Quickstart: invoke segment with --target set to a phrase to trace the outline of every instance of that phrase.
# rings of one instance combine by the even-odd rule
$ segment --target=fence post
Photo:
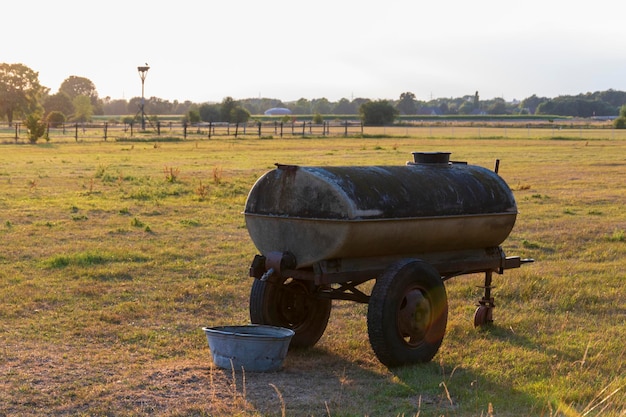
[[[108,124],[106,121],[104,124],[104,141],[107,141],[107,136]]]
[[[45,138],[47,142],[48,141],[51,139],[49,137],[50,123],[47,123],[46,130]]]
[[[211,139],[212,127],[212,122],[209,122],[208,137],[208,139]]]
[[[236,139],[238,135],[238,131],[239,123],[238,121],[235,125],[235,137]]]
[[[363,135],[364,131],[363,126],[363,122],[360,123],[361,132],[361,136]]]
[[[344,136],[347,136],[348,134],[348,122],[346,119],[345,123],[345,127]]]
[[[75,123],[75,141],[78,142],[78,123]]]
[[[160,121],[157,121],[157,135],[160,136],[161,132],[161,126]]]
[[[305,135],[306,121],[303,121],[302,136],[304,136]]]
[[[19,133],[19,123],[15,123],[15,140],[17,144]]]
[[[260,139],[262,135],[261,131],[262,125],[262,124],[259,120],[258,125],[258,135]]]
[[[187,137],[187,122],[184,122],[183,125],[183,134],[185,140]]]
[[[282,139],[283,135],[283,128],[284,124],[281,120],[280,125],[280,136]]]
[[[274,134],[275,134],[279,133],[277,132],[277,128],[278,124],[277,121],[274,121]],[[282,122],[281,123],[282,125]]]

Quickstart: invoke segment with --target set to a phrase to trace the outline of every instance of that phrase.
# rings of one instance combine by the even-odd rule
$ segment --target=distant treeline
[[[439,98],[427,101],[417,100],[412,92],[402,93],[398,99],[388,99],[389,104],[397,108],[400,115],[442,116],[452,115],[551,115],[569,117],[612,117],[618,115],[620,107],[626,103],[626,91],[608,90],[599,92],[574,95],[565,95],[552,98],[533,95],[520,101],[506,101],[502,98],[482,99],[477,94],[454,98]],[[311,99],[302,98],[296,101],[288,102],[270,98],[250,98],[235,100],[238,105],[245,109],[252,115],[262,115],[267,109],[279,107],[290,110],[292,114],[301,115],[329,114],[346,115],[358,115],[360,106],[370,100],[366,98],[342,99],[334,102],[325,98]],[[190,111],[199,111],[208,107],[219,108],[220,103],[195,103],[188,101],[183,102],[163,100],[156,97],[145,98],[145,113],[149,115],[167,115],[186,114]],[[140,107],[141,98],[127,99],[104,99],[102,103],[102,115],[134,114]]]
[[[238,124],[261,119],[269,109],[280,109],[281,121],[286,123],[293,119],[303,120],[310,116],[312,123],[319,124],[342,115],[348,119],[358,119],[367,125],[387,125],[407,117],[477,117],[492,116],[507,117],[531,115],[537,117],[544,115],[552,117],[594,117],[616,118],[616,123],[626,128],[626,92],[613,90],[552,98],[533,96],[520,100],[506,101],[502,98],[481,99],[478,90],[473,94],[455,98],[439,98],[426,101],[417,99],[413,92],[403,92],[397,99],[373,100],[366,98],[343,98],[335,102],[322,98],[311,99],[303,98],[290,102],[269,98],[234,99],[226,96],[220,103],[206,102],[202,103],[170,101],[156,97],[123,99],[101,98],[93,82],[85,77],[70,76],[64,80],[56,92],[40,84],[37,72],[23,64],[0,63],[0,122],[6,121],[10,127],[15,122],[23,124],[34,140],[43,136],[48,126],[55,127],[62,126],[66,123],[88,123],[98,118],[119,122],[118,115],[125,115],[123,122],[130,125],[140,120],[143,127],[147,118],[156,122],[156,118],[178,117],[179,122],[191,125],[204,122],[212,123],[223,122]]]

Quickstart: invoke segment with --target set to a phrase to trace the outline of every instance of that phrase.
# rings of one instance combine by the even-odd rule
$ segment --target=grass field
[[[596,133],[593,137],[561,137],[513,138],[483,129],[480,136],[459,138],[405,137],[309,139],[228,139],[168,142],[99,142],[28,145],[0,144],[0,238],[0,415],[179,416],[231,415],[344,416],[626,416],[626,140]],[[233,373],[213,368],[203,326],[248,323],[249,265],[256,251],[247,234],[242,213],[248,191],[258,177],[278,162],[307,165],[404,164],[415,151],[452,151],[452,158],[491,168],[500,159],[500,174],[514,190],[520,212],[515,228],[503,246],[507,254],[534,258],[536,262],[494,277],[496,304],[494,327],[474,330],[472,320],[482,275],[454,278],[446,283],[450,307],[447,335],[439,352],[429,364],[390,370],[379,364],[367,341],[366,305],[335,301],[327,331],[313,350],[290,352],[280,373]]]

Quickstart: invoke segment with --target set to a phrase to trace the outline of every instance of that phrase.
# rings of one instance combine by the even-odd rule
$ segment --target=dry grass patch
[[[530,138],[453,139],[396,136],[371,139],[262,139],[161,142],[157,148],[148,143],[74,143],[40,146],[2,145],[0,237],[4,243],[0,258],[0,415],[246,415],[500,415],[585,415],[623,416],[626,411],[626,348],[626,286],[626,212],[626,141],[613,139],[557,140]],[[495,277],[495,327],[475,331],[471,320],[480,291],[481,276],[458,277],[447,282],[450,307],[448,331],[440,351],[431,364],[388,370],[377,361],[368,343],[364,305],[335,302],[328,329],[315,349],[289,352],[283,371],[269,374],[234,373],[213,368],[202,326],[248,323],[249,265],[256,251],[248,237],[242,214],[247,192],[258,177],[277,162],[312,165],[404,164],[415,151],[453,151],[453,159],[490,167],[500,158],[500,174],[514,189],[520,212],[515,229],[503,246],[507,254],[536,258],[536,263]]]

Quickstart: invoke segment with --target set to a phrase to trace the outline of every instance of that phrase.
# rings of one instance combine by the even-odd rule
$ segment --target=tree
[[[72,100],[76,97],[81,95],[86,96],[90,98],[90,100],[98,98],[98,94],[95,86],[92,81],[86,78],[77,76],[70,76],[64,80],[59,88],[59,92],[65,93]]]
[[[293,114],[300,114],[302,115],[307,114],[311,114],[311,102],[305,98],[301,98],[296,101],[295,107],[291,108]]]
[[[117,99],[113,100],[109,97],[105,97],[103,105],[104,114],[111,115],[123,115],[129,112],[128,108],[128,104],[127,100],[123,99]]]
[[[504,99],[500,98],[495,98],[492,102],[488,107],[487,112],[490,114],[506,114],[506,103]]]
[[[622,91],[618,91],[611,89],[603,92],[596,93],[597,98],[608,103],[616,108],[620,108],[622,104],[626,103],[626,92]]]
[[[614,127],[617,129],[626,129],[626,118],[620,117],[618,118],[616,118],[613,122]]]
[[[190,109],[188,112],[184,122],[190,122],[188,123],[194,124],[200,122],[200,115],[197,109]]]
[[[285,107],[285,104],[281,100],[268,98],[252,98],[248,99],[240,100],[239,103],[252,114],[262,114],[267,110],[271,108],[280,107]]]
[[[397,109],[399,110],[401,114],[407,115],[416,114],[417,112],[416,98],[415,94],[409,92],[405,92],[400,95],[400,100],[397,105]]]
[[[170,114],[173,107],[173,104],[167,100],[166,100],[153,96],[146,100],[144,109],[145,113],[152,115],[157,115]]]
[[[475,107],[473,103],[473,102],[468,101],[464,101],[460,106],[457,111],[461,114],[471,114]]]
[[[546,114],[567,116],[582,117],[602,116],[615,115],[615,108],[608,103],[594,97],[587,97],[581,95],[577,96],[560,96],[542,103],[538,106],[536,114]]]
[[[621,105],[619,113],[619,117],[615,119],[613,123],[615,128],[618,129],[626,129],[626,105]]]
[[[312,105],[312,109],[314,113],[326,114],[330,114],[332,108],[331,104],[328,99],[324,98],[319,99],[313,100]]]
[[[533,93],[533,95],[523,100],[522,101],[519,106],[522,109],[527,109],[529,114],[535,114],[538,106],[542,103],[548,101],[548,98],[535,96],[537,95]]]
[[[103,114],[103,108],[101,100],[99,100],[96,88],[93,82],[87,78],[72,75],[64,80],[59,88],[59,92],[67,94],[70,99],[73,100],[78,96],[86,96],[90,99],[93,111],[96,114]]]
[[[78,95],[73,100],[74,110],[74,114],[72,115],[72,119],[77,122],[85,122],[90,121],[93,115],[93,109],[90,98],[83,95]]]
[[[38,73],[23,64],[12,64],[0,63],[0,115],[6,116],[8,123],[12,124],[14,116],[23,116],[38,111],[39,103],[43,95],[47,93],[48,89],[39,84]]]
[[[132,115],[136,116],[141,114],[141,106],[142,98],[140,97],[134,97],[129,100],[128,105],[128,112],[134,114]],[[146,109],[144,105],[144,113]]]
[[[343,98],[339,100],[339,101],[336,105],[333,111],[334,114],[356,114],[358,113],[357,108],[357,106],[351,102],[346,98]]]
[[[191,108],[193,104],[191,101],[187,100],[181,103],[177,101],[173,101],[173,107],[172,114],[183,114],[189,111]]]
[[[382,126],[383,125],[392,124],[395,118],[398,114],[398,110],[386,100],[378,100],[376,101],[371,101],[361,105],[359,109],[362,121],[366,125]]]
[[[153,116],[165,114],[178,114],[185,113],[190,109],[187,107],[182,109],[177,102],[173,103],[154,96],[148,98],[144,98],[144,106],[143,110],[145,115]],[[141,114],[141,109],[142,97],[134,97],[129,100],[127,107],[127,111],[138,116]],[[114,114],[121,114],[119,113],[111,113]]]
[[[223,100],[220,107],[220,115],[221,121],[230,122],[231,122],[230,118],[231,114],[231,111],[239,104],[231,97],[227,97],[223,99]]]
[[[229,122],[234,123],[244,123],[248,121],[250,117],[250,112],[243,107],[238,105],[231,109],[231,110],[229,118]]]
[[[352,100],[352,103],[358,111],[362,105],[371,101],[370,99],[364,98],[356,98]]]
[[[67,116],[73,114],[74,110],[72,99],[65,93],[60,91],[52,95],[46,97],[43,102],[43,106],[46,114],[50,114],[52,112],[59,112]]]
[[[201,120],[205,122],[215,122],[220,121],[220,106],[216,104],[203,103],[205,104],[199,105],[198,112]]]

